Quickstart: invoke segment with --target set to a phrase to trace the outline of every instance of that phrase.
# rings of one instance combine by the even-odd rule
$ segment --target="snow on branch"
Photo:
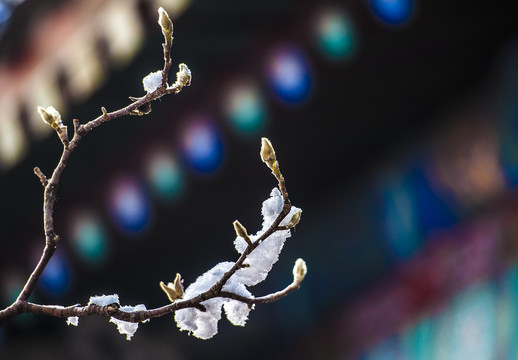
[[[275,220],[281,213],[284,205],[281,193],[278,188],[274,188],[271,193],[270,198],[263,202],[262,210],[263,220],[263,228],[255,235],[248,237],[245,229],[239,222],[235,223],[237,237],[234,243],[237,251],[242,255],[244,260],[237,270],[232,270],[235,264],[231,262],[223,262],[218,264],[201,276],[185,290],[184,298],[189,299],[208,291],[226,272],[233,272],[221,289],[224,292],[246,298],[252,306],[239,300],[216,297],[201,303],[204,307],[204,311],[196,308],[190,308],[177,311],[175,315],[175,319],[180,329],[188,331],[198,338],[209,339],[217,333],[217,324],[221,316],[221,308],[223,308],[229,321],[235,325],[244,326],[250,311],[253,307],[254,297],[247,288],[264,280],[278,258],[285,241],[290,235],[290,229],[282,230],[278,229],[270,235],[261,239],[261,235],[270,229]],[[301,210],[293,206],[288,214],[283,216],[280,227],[293,225],[288,221],[295,214],[300,214]],[[244,253],[249,249],[249,254]]]
[[[108,317],[128,340],[134,335],[140,323],[169,314],[173,314],[179,328],[203,339],[209,339],[217,333],[217,327],[223,309],[228,320],[235,325],[244,326],[252,309],[258,304],[276,301],[299,288],[308,268],[302,259],[297,260],[293,269],[293,282],[281,291],[256,298],[248,289],[264,280],[278,258],[287,238],[291,236],[291,230],[300,220],[302,211],[291,204],[273,146],[268,139],[262,137],[260,155],[261,159],[271,170],[278,183],[262,206],[263,227],[255,234],[249,236],[245,227],[237,220],[233,223],[236,234],[234,244],[239,256],[237,260],[219,263],[203,274],[185,289],[181,275],[177,273],[173,282],[159,284],[169,300],[169,304],[153,309],[147,309],[143,303],[135,306],[121,305],[118,294],[93,296],[84,307],[79,304],[70,306],[36,304],[27,301],[59,243],[60,237],[54,230],[54,206],[57,199],[58,184],[73,152],[88,133],[105,122],[127,115],[142,116],[151,112],[151,102],[165,95],[176,94],[191,83],[192,75],[187,65],[180,63],[174,84],[168,85],[168,77],[172,64],[170,53],[173,37],[173,25],[167,13],[160,7],[158,21],[164,37],[163,49],[164,59],[164,69],[148,74],[143,80],[145,95],[139,98],[130,97],[132,104],[110,113],[102,106],[100,116],[82,125],[76,118],[73,122],[74,135],[71,139],[58,111],[51,106],[37,108],[44,122],[54,128],[63,145],[63,151],[60,159],[49,179],[37,166],[34,170],[44,189],[44,203],[43,216],[45,244],[41,257],[15,302],[0,312],[0,325],[9,319],[24,313],[31,313],[67,319],[66,324],[78,326],[80,317],[95,315]]]

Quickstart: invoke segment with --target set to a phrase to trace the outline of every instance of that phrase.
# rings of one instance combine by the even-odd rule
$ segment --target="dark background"
[[[494,247],[512,250],[487,252],[488,267],[452,285],[432,287],[417,269],[438,266],[427,257],[435,249],[456,248],[465,238],[455,229],[492,218],[504,234],[511,225],[515,206],[513,163],[504,156],[516,137],[508,115],[516,105],[517,12],[502,4],[474,1],[414,1],[411,18],[401,24],[391,24],[377,17],[368,1],[273,1],[195,0],[175,22],[173,62],[186,62],[194,74],[191,88],[153,103],[153,113],[142,118],[130,117],[116,120],[92,132],[80,145],[62,179],[55,216],[57,233],[67,235],[75,210],[88,205],[104,220],[110,248],[106,260],[94,266],[82,262],[66,235],[59,248],[68,265],[69,283],[59,294],[39,287],[31,299],[36,302],[64,304],[86,303],[91,295],[118,293],[123,304],[145,303],[148,308],[166,304],[157,282],[170,280],[179,271],[188,285],[217,262],[234,259],[232,220],[239,219],[252,233],[261,226],[260,205],[276,182],[258,156],[261,136],[267,136],[274,144],[293,204],[303,209],[303,218],[266,281],[251,290],[257,296],[281,289],[291,281],[291,267],[297,257],[305,258],[310,271],[301,289],[277,303],[259,306],[252,312],[245,328],[233,327],[223,316],[217,336],[205,342],[178,331],[171,316],[142,324],[130,343],[102,318],[81,319],[78,328],[66,326],[64,320],[25,315],[0,327],[0,357],[29,359],[174,358],[184,359],[293,358],[380,358],[368,350],[386,338],[400,345],[398,336],[424,316],[439,316],[456,294],[476,282],[493,281],[514,265],[513,237],[495,236]],[[0,269],[6,277],[27,277],[43,244],[41,225],[42,188],[31,169],[38,165],[49,176],[62,149],[55,135],[30,143],[27,154],[17,165],[0,173],[1,223]],[[159,143],[178,153],[185,176],[184,192],[170,203],[151,197],[152,218],[144,233],[128,235],[112,220],[107,200],[113,182],[123,173],[143,180],[149,152]],[[72,102],[68,114],[84,122],[99,115],[100,105],[112,110],[129,104],[126,97],[143,95],[140,78],[161,67],[161,35],[155,20],[155,6],[142,0],[140,13],[146,28],[145,41],[137,57],[124,69],[112,69],[104,86],[81,104]],[[437,164],[463,152],[468,159],[473,143],[486,155],[486,135],[497,142],[502,184],[482,193],[456,192],[434,181]],[[298,46],[310,62],[311,94],[298,104],[278,100],[268,83],[265,66],[273,49],[282,44]],[[220,132],[224,154],[222,164],[210,175],[193,172],[181,154],[181,127],[193,112],[211,115]],[[266,109],[265,123],[259,131],[243,134],[232,127],[221,111],[225,85],[242,76],[258,82]],[[331,60],[323,55],[312,35],[312,23],[321,9],[333,5],[346,12],[354,29],[355,45],[353,55]],[[424,300],[413,302],[408,313],[396,313],[390,322],[372,315],[373,330],[358,331],[350,312],[369,313],[370,304],[391,298],[390,289],[400,283],[400,274],[415,273],[412,283]],[[393,248],[387,230],[393,188],[402,189],[415,207],[410,209],[411,229],[395,231],[413,238],[410,249]],[[16,59],[17,39],[23,38],[24,21],[33,13],[60,8],[62,1],[39,3],[28,0],[16,9],[0,43],[1,56]],[[391,345],[383,354],[412,358],[398,345]],[[481,179],[491,168],[480,168],[474,177]],[[6,307],[10,295],[5,291],[1,304]],[[453,272],[465,268],[458,263]],[[425,349],[435,351],[432,342]]]

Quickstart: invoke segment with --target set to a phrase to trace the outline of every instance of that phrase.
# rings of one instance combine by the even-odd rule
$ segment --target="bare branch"
[[[45,245],[41,258],[27,281],[22,291],[14,304],[4,310],[0,310],[0,323],[12,315],[38,308],[33,306],[27,307],[26,303],[36,284],[53,254],[54,254],[59,237],[54,231],[54,207],[57,197],[57,191],[61,176],[68,164],[70,156],[85,135],[103,123],[130,114],[141,107],[150,106],[151,102],[165,95],[178,92],[185,86],[190,85],[185,83],[168,88],[166,82],[152,94],[148,94],[122,109],[109,113],[102,107],[102,115],[80,126],[78,119],[73,120],[74,132],[73,138],[69,141],[66,129],[62,123],[60,114],[52,107],[44,108],[38,107],[42,120],[54,128],[63,144],[63,151],[60,159],[49,180],[37,166],[34,171],[44,186],[44,204],[43,209]],[[171,40],[164,43],[164,72],[169,71],[171,65],[170,52],[172,44],[172,33]]]
[[[166,12],[160,7],[159,12],[159,21],[165,41],[163,45],[164,55],[164,66],[162,71],[153,73],[143,81],[147,93],[144,97],[136,98],[131,97],[132,103],[124,108],[109,113],[105,107],[101,107],[101,115],[82,125],[77,119],[73,119],[74,135],[70,140],[58,112],[52,107],[38,109],[44,121],[54,128],[63,144],[62,154],[49,180],[37,166],[34,171],[44,187],[43,219],[44,223],[45,245],[40,259],[15,302],[8,307],[0,311],[0,325],[6,320],[23,313],[38,314],[61,318],[82,317],[94,315],[110,317],[123,321],[136,323],[173,313],[181,309],[194,308],[200,311],[206,311],[205,301],[216,298],[232,299],[250,305],[275,301],[299,288],[306,271],[306,264],[300,259],[295,263],[293,283],[282,290],[259,298],[247,297],[222,290],[238,270],[250,267],[245,261],[258,247],[262,242],[278,231],[286,231],[295,226],[300,219],[300,211],[294,214],[287,225],[283,221],[290,213],[292,207],[273,147],[268,139],[262,138],[261,158],[272,171],[278,183],[278,189],[282,195],[283,203],[282,209],[268,228],[251,240],[247,233],[246,228],[236,220],[234,226],[237,235],[246,241],[246,247],[239,257],[221,277],[207,290],[189,299],[181,299],[184,294],[182,277],[177,274],[173,283],[159,283],[172,303],[158,308],[131,312],[123,311],[118,303],[96,305],[92,302],[85,306],[75,305],[66,307],[59,305],[47,305],[35,304],[27,301],[56,249],[59,239],[54,229],[54,208],[57,198],[58,187],[61,177],[69,162],[71,154],[78,146],[83,137],[101,124],[126,115],[145,115],[151,111],[151,102],[165,95],[178,93],[191,82],[191,72],[185,64],[180,64],[175,83],[169,86],[167,82],[172,62],[170,56],[173,37],[173,25]],[[146,79],[151,79],[152,86],[147,86]],[[158,78],[162,83],[153,82]]]

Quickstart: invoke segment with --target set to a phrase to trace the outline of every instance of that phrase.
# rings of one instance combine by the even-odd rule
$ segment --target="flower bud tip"
[[[159,19],[158,22],[162,29],[162,31],[164,35],[167,39],[172,40],[173,29],[173,25],[171,20],[169,16],[165,10],[161,7],[158,10],[159,15]]]
[[[293,268],[293,272],[294,280],[295,282],[300,283],[304,278],[307,272],[307,266],[304,260],[300,258],[298,259],[297,259]]]
[[[261,146],[260,155],[263,162],[266,163],[269,168],[273,170],[276,166],[276,162],[277,163],[274,149],[269,139],[268,139],[264,137],[261,140]]]

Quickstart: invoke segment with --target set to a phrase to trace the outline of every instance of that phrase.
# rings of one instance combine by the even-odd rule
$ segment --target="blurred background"
[[[171,315],[141,325],[130,343],[104,318],[83,318],[77,327],[68,327],[65,320],[29,315],[19,316],[0,327],[0,359],[21,359],[518,359],[518,27],[517,12],[497,2],[446,0],[282,0],[241,1],[230,0],[0,0],[0,307],[5,307],[15,299],[39,257],[44,244],[42,229],[42,187],[32,170],[35,165],[50,176],[61,152],[60,140],[40,118],[36,106],[56,106],[69,126],[75,117],[84,123],[100,115],[101,105],[112,111],[129,104],[128,96],[143,96],[142,77],[162,68],[162,36],[156,20],[158,6],[163,6],[174,20],[173,69],[182,61],[193,71],[192,87],[154,103],[150,116],[120,118],[92,132],[82,141],[62,179],[55,213],[56,229],[63,239],[30,300],[46,304],[85,304],[92,295],[119,293],[121,304],[157,307],[169,302],[157,284],[181,273],[187,285],[219,261],[235,260],[233,220],[238,219],[253,233],[261,227],[260,208],[276,181],[259,159],[260,138],[267,135],[274,144],[293,204],[303,209],[302,219],[266,281],[250,290],[258,297],[290,284],[294,259],[304,257],[310,269],[301,289],[278,302],[259,306],[252,312],[245,328],[231,326],[224,317],[214,338],[204,342],[178,330]]]

